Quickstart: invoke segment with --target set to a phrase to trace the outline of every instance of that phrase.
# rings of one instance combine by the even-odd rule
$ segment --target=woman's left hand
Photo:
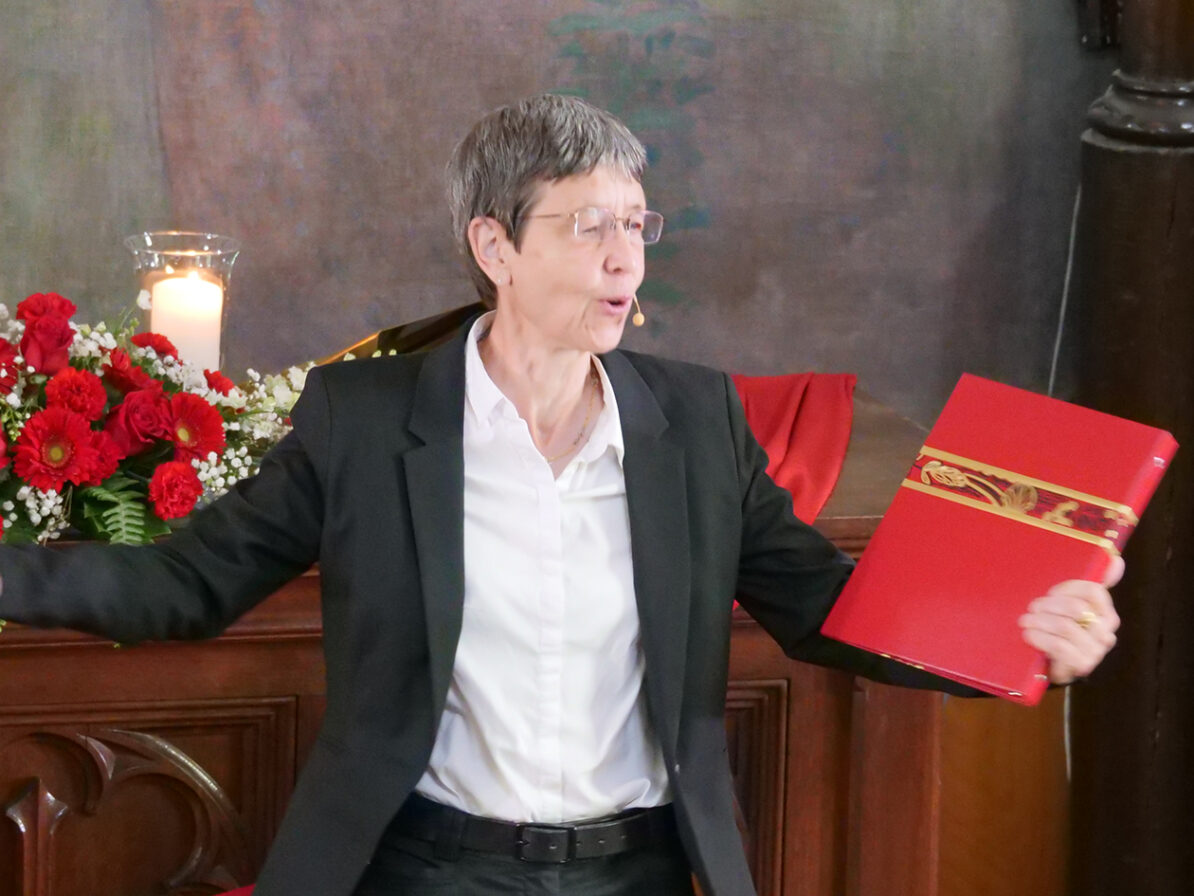
[[[1051,683],[1063,685],[1090,674],[1115,644],[1120,621],[1108,589],[1116,584],[1123,575],[1124,561],[1118,556],[1113,559],[1102,584],[1083,580],[1069,580],[1055,586],[1044,596],[1033,600],[1019,621],[1025,641],[1045,654],[1049,661],[1049,675]]]

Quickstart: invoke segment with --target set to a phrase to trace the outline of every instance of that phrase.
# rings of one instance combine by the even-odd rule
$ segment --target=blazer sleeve
[[[326,461],[330,416],[324,384],[317,370],[308,375],[307,386],[292,412],[293,430],[265,456],[256,475],[236,484],[227,494],[193,515],[184,527],[165,540],[139,547],[87,543],[50,547],[34,545],[0,546],[0,617],[36,627],[68,627],[129,644],[147,640],[212,637],[291,578],[301,573],[317,560],[323,519],[323,479],[320,468]]]
[[[982,692],[932,674],[828,638],[819,630],[853,569],[853,561],[817,531],[794,516],[791,496],[766,474],[767,457],[750,430],[733,382],[726,376],[726,395],[742,502],[742,529],[738,576],[738,599],[741,606],[771,635],[790,658],[840,669],[880,682],[942,691],[961,696],[983,696]]]

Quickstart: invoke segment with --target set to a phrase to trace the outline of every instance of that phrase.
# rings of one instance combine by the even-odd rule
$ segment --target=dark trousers
[[[531,862],[509,855],[460,849],[446,856],[431,842],[405,835],[392,825],[386,834],[353,896],[694,896],[689,865],[677,837],[613,855],[572,860],[564,863]]]

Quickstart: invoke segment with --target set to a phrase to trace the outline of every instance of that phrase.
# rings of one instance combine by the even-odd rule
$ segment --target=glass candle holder
[[[125,238],[124,245],[132,252],[141,290],[148,293],[150,306],[150,330],[168,338],[178,350],[180,359],[206,370],[218,370],[221,366],[221,335],[227,308],[227,296],[233,265],[240,251],[240,242],[229,237],[208,233],[185,231],[157,231],[140,233]]]

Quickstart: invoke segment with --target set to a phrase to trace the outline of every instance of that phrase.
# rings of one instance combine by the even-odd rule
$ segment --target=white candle
[[[168,338],[178,350],[180,359],[208,370],[219,370],[223,289],[220,284],[200,276],[197,271],[191,271],[184,276],[175,276],[159,280],[151,286],[150,330]]]

